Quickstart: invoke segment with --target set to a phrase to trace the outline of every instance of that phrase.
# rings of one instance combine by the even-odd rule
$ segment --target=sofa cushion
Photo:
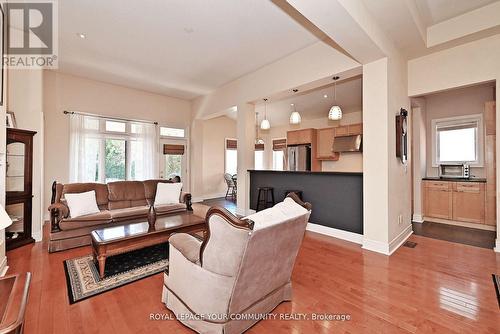
[[[157,186],[157,190],[154,203],[156,205],[171,204],[176,204],[180,203],[180,198],[182,186],[182,183],[159,183]]]
[[[163,179],[154,179],[150,180],[147,180],[143,181],[144,188],[145,192],[145,196],[147,200],[150,205],[154,204],[154,201],[157,189],[157,184],[160,183],[172,183],[172,181]]]
[[[94,183],[71,183],[62,185],[61,198],[64,198],[65,193],[81,193],[91,191],[95,191],[96,196],[96,200],[98,207],[102,210],[106,210],[108,205],[108,188],[106,184]],[[60,200],[56,200],[57,203]],[[58,186],[56,186],[57,191]]]
[[[149,206],[145,205],[147,206],[141,206],[126,208],[110,210],[111,218],[115,221],[126,220],[141,217],[147,218],[147,215],[149,210]]]
[[[174,212],[183,211],[187,209],[187,208],[186,204],[182,203],[175,203],[177,204],[173,204],[155,205],[155,209],[157,214],[164,214]]]
[[[69,213],[71,218],[75,218],[81,216],[95,214],[100,212],[96,201],[95,190],[81,193],[69,193],[65,194],[66,201],[69,208]]]
[[[112,219],[109,211],[103,210],[98,213],[81,216],[74,218],[63,219],[59,224],[60,230],[70,230],[77,229],[90,226],[95,226],[110,223]]]
[[[110,210],[129,208],[139,206],[144,206],[148,204],[146,200],[144,187],[143,182],[137,181],[118,181],[108,183],[109,199],[109,203],[108,205]]]

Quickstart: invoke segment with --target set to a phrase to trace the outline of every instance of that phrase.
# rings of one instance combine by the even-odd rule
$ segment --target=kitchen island
[[[363,173],[330,172],[290,171],[256,170],[249,170],[250,178],[250,208],[256,210],[258,187],[273,187],[276,203],[282,201],[287,190],[300,190],[303,194],[303,200],[312,203],[312,213],[309,221],[312,223],[353,233],[363,234]]]

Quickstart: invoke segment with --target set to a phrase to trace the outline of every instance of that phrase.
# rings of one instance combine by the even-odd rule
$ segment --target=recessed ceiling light
[[[86,34],[82,33],[77,33],[76,35],[82,39],[85,39],[86,38]]]
[[[292,106],[294,106],[294,103],[289,104]]]
[[[326,94],[323,95],[324,98],[328,98],[328,95]]]

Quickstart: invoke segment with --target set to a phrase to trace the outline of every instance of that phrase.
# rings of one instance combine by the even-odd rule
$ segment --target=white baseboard
[[[324,226],[317,224],[312,223],[308,223],[306,229],[310,231],[333,237],[361,245],[363,242],[363,235],[361,234],[346,231],[334,228]]]
[[[412,218],[412,221],[418,223],[423,223],[424,221],[424,219],[422,215],[418,214],[414,214]]]
[[[192,198],[192,203],[196,203],[204,201],[204,200],[213,199],[225,197],[226,193],[225,192],[223,193],[215,193],[198,196]]]
[[[404,230],[389,243],[385,243],[380,241],[372,240],[364,238],[363,240],[363,244],[362,248],[368,250],[380,253],[386,255],[390,255],[394,253],[413,233],[412,226],[408,225]]]
[[[404,244],[409,237],[413,234],[412,225],[410,224],[397,236],[389,243],[389,255],[390,255],[395,252],[398,248]]]
[[[500,253],[500,238],[497,238],[496,240],[496,244],[494,248],[494,251],[498,253]]]
[[[8,269],[7,262],[7,258],[5,255],[2,260],[0,262],[0,277],[2,277],[6,275]]]

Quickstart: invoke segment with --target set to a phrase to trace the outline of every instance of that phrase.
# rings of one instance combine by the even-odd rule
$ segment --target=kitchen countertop
[[[476,177],[468,178],[450,178],[432,177],[425,177],[421,180],[441,181],[460,182],[475,182],[486,183],[486,179],[484,178],[474,178]]]
[[[350,176],[348,175],[357,176],[361,176],[364,174],[361,172],[340,172],[320,171],[289,171],[269,170],[261,170],[249,169],[248,172],[255,172],[276,173],[297,174],[310,174],[331,175],[345,175]]]

